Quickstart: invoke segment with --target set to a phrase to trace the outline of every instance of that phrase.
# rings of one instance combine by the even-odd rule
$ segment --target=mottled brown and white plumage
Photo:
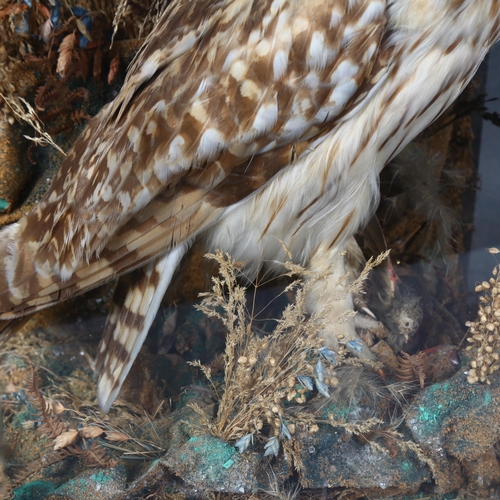
[[[121,284],[107,322],[97,362],[100,405],[108,410],[141,346],[174,271],[191,242],[201,234],[208,248],[222,248],[255,272],[260,262],[285,260],[282,241],[306,267],[331,276],[311,292],[310,311],[318,309],[339,288],[338,279],[344,272],[342,251],[355,231],[368,219],[377,201],[377,176],[385,164],[456,99],[500,33],[500,0],[174,0],[135,59],[119,96],[94,117],[69,154],[42,202],[17,224],[5,228],[0,235],[0,319],[8,321],[39,310],[122,275]],[[340,328],[349,340],[356,336],[352,323],[337,325],[334,315],[352,304],[349,296],[331,310],[332,328],[325,332],[326,341],[335,346]]]

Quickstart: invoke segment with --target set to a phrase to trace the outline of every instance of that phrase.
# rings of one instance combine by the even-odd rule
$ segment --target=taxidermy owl
[[[0,318],[7,329],[22,318],[118,277],[120,290],[110,311],[97,359],[99,405],[107,412],[139,351],[177,266],[195,238],[201,238],[208,250],[221,249],[246,264],[246,274],[255,274],[261,264],[286,261],[283,243],[299,263],[328,279],[315,285],[309,296],[310,312],[319,311],[341,288],[345,267],[343,251],[353,235],[370,217],[378,201],[378,174],[385,164],[456,99],[500,34],[500,0],[173,0],[133,61],[120,94],[94,117],[70,151],[43,200],[25,217],[0,233]],[[332,348],[357,338],[352,320],[339,324],[337,315],[353,306],[349,294],[329,308],[329,324],[322,336]],[[368,348],[358,341],[359,356],[372,356]]]

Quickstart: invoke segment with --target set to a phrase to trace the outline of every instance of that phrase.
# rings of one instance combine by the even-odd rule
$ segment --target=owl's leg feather
[[[340,344],[344,345],[352,354],[365,359],[375,359],[374,355],[367,346],[360,338],[356,332],[355,325],[353,296],[349,290],[350,284],[355,278],[353,271],[346,263],[345,257],[338,247],[330,248],[324,244],[320,244],[312,256],[310,266],[317,274],[323,278],[314,283],[308,296],[308,308],[311,313],[323,315],[326,321],[326,325],[321,335],[324,339],[326,345],[334,350],[338,349]]]
[[[99,405],[104,412],[108,411],[111,405],[115,400],[128,373],[143,344],[160,305],[161,301],[182,258],[189,247],[189,243],[185,242],[168,253],[152,261],[120,280],[119,285],[126,285],[115,294],[112,307],[108,317],[96,362],[96,374],[99,378],[98,385],[98,399]]]

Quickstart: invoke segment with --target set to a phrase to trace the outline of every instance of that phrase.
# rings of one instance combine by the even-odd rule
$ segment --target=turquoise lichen
[[[349,420],[350,411],[350,407],[337,401],[334,403],[329,405],[325,405],[321,410],[325,418],[329,418],[330,414],[334,415],[333,416],[333,420],[339,422],[343,422]]]
[[[95,482],[103,485],[113,480],[113,477],[105,471],[100,471],[95,474],[90,475],[90,479]]]
[[[57,489],[57,485],[54,483],[46,481],[34,481],[22,486],[16,488],[13,492],[13,500],[40,500],[47,496],[51,494]]]
[[[429,422],[435,425],[438,421],[439,411],[435,412],[425,407],[421,406],[419,408],[420,411],[419,420]]]
[[[488,390],[487,390],[484,397],[484,403],[485,405],[489,405],[491,401],[491,392]]]
[[[228,469],[236,463],[239,459],[239,455],[234,447],[212,436],[195,436],[190,438],[187,444],[191,451],[189,452],[184,448],[182,453],[179,457],[181,461],[185,463],[193,460],[192,453],[194,453],[203,464],[202,468],[206,468],[205,473],[208,476],[217,476],[217,470]]]
[[[406,461],[403,461],[401,468],[403,472],[407,472],[411,467],[411,466],[410,462]]]
[[[63,488],[68,491],[71,492],[75,489],[76,484],[75,479],[70,479],[60,488]]]
[[[444,393],[450,392],[453,388],[451,384],[448,381],[440,383],[436,383],[428,387],[428,393],[434,395],[434,393],[439,393],[438,396],[442,397],[443,393]]]

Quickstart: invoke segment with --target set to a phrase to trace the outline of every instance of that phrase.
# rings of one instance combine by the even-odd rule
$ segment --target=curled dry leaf
[[[71,429],[62,433],[54,439],[54,451],[68,446],[69,445],[73,444],[76,440],[78,436],[78,431],[74,429]]]
[[[40,37],[45,44],[48,44],[53,28],[53,25],[50,19],[50,18],[45,21],[40,30]]]
[[[116,78],[118,74],[120,66],[120,60],[119,55],[117,55],[111,60],[110,65],[110,67],[108,75],[108,84],[112,84],[113,82]]]
[[[64,406],[61,402],[48,398],[46,398],[47,412],[52,414],[53,415],[57,415],[61,414],[65,411],[65,407]]]
[[[106,440],[111,441],[122,442],[126,441],[130,439],[129,436],[121,432],[117,431],[113,431],[109,432],[106,432]]]
[[[103,429],[97,426],[88,426],[81,428],[79,431],[80,435],[84,438],[91,439],[99,437],[104,431]]]
[[[58,50],[59,56],[57,63],[56,72],[62,77],[64,77],[71,63],[71,59],[72,51],[75,45],[76,37],[75,33],[72,33],[63,38]]]

